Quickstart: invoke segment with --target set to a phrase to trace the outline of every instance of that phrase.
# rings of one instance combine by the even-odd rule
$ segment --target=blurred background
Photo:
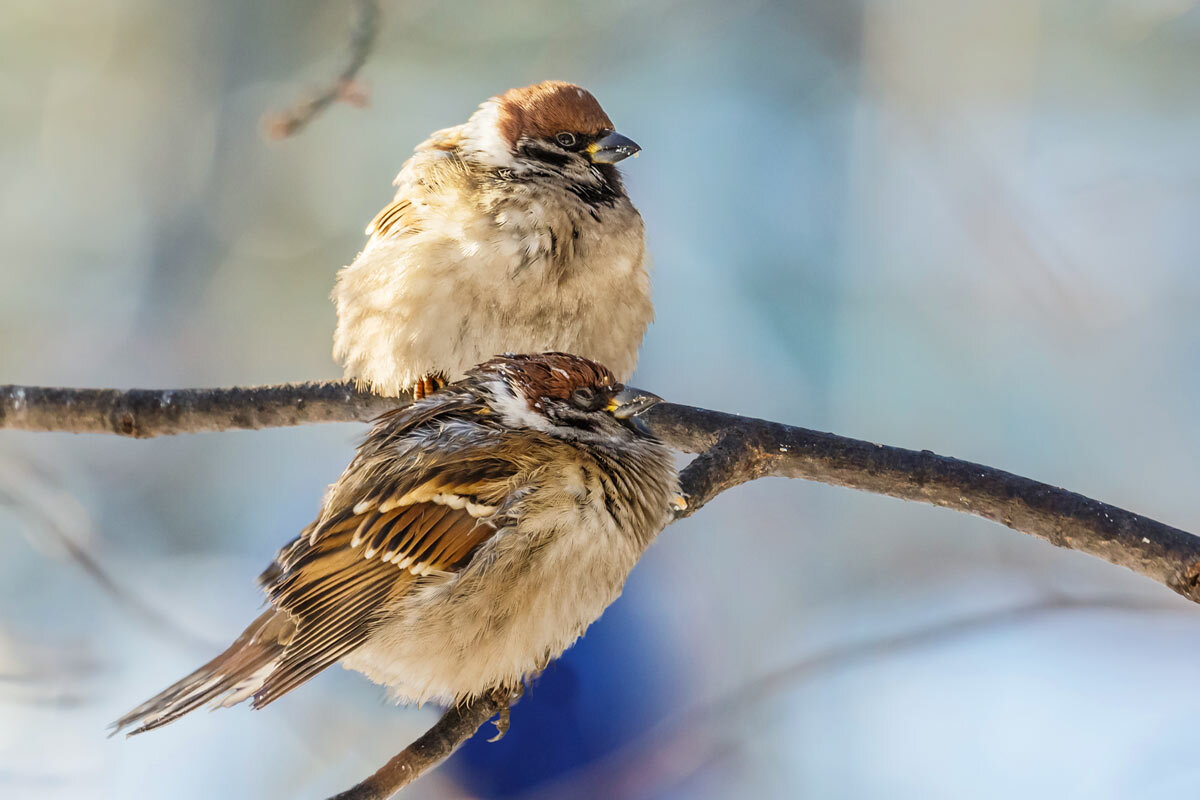
[[[376,51],[361,75],[373,94],[369,110],[337,105],[293,140],[265,142],[259,119],[323,83],[341,65],[351,4],[338,1],[7,0],[0,24],[0,383],[171,388],[339,377],[330,355],[333,274],[363,246],[362,227],[391,196],[389,183],[414,144],[507,87],[558,77],[585,84],[645,153],[623,171],[648,225],[657,309],[635,382],[673,400],[976,460],[1084,493],[1200,532],[1200,12],[1191,0],[922,0],[767,3],[531,0],[467,5],[418,0],[386,2]],[[699,515],[667,530],[634,573],[623,597],[524,698],[502,743],[474,742],[404,796],[415,798],[1175,798],[1196,791],[1200,610],[1136,575],[961,514],[797,481],[763,480],[724,494]],[[260,607],[255,575],[315,512],[322,491],[348,461],[363,426],[326,426],[141,440],[0,432],[0,795],[9,798],[323,798],[362,779],[432,723],[437,709],[398,709],[358,674],[333,669],[265,710],[198,714],[135,740],[105,739],[105,724],[222,649]]]

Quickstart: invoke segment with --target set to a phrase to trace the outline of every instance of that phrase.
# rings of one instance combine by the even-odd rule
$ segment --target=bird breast
[[[628,519],[619,523],[605,510],[602,485],[595,473],[565,465],[557,488],[538,490],[522,501],[518,524],[500,530],[481,549],[463,571],[451,577],[433,577],[397,603],[365,644],[344,659],[343,664],[390,688],[395,699],[404,702],[456,702],[501,687],[514,687],[572,644],[620,593],[624,582],[662,520],[656,520],[654,530],[631,530]],[[666,503],[665,487],[654,492],[656,502]]]
[[[633,373],[639,344],[652,315],[641,218],[626,198],[594,211],[576,200],[508,185],[502,197],[469,200],[461,193],[427,212],[410,228],[393,235],[373,238],[355,261],[341,272],[334,294],[339,320],[334,354],[345,363],[347,377],[362,380],[381,393],[396,394],[424,376],[439,373],[454,381],[473,365],[502,352],[566,351],[601,362],[624,381]]]

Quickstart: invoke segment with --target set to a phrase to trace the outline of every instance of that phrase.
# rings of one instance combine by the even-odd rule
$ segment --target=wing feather
[[[365,233],[369,236],[383,238],[394,236],[406,231],[411,231],[419,229],[417,212],[408,198],[398,197],[383,208],[371,221],[365,229]]]
[[[454,574],[495,533],[528,464],[538,461],[488,421],[476,396],[450,391],[384,415],[325,499],[320,517],[281,552],[259,578],[273,606],[249,627],[224,653],[119,720],[118,726],[144,730],[163,725],[205,703],[231,705],[251,697],[255,709],[267,705],[360,646],[401,598],[421,581]]]
[[[281,554],[277,565],[266,573],[266,588],[273,604],[296,621],[296,632],[254,696],[253,706],[264,706],[338,660],[365,641],[377,623],[400,598],[422,579],[455,574],[497,529],[496,518],[510,492],[519,464],[495,456],[495,442],[482,439],[451,453],[431,447],[407,462],[380,445],[373,433],[375,450],[366,445],[330,494],[323,517]],[[409,421],[400,414],[389,422],[399,428]],[[422,418],[425,414],[418,408],[411,417]]]

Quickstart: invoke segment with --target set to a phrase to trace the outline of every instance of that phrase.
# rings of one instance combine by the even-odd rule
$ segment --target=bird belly
[[[643,334],[652,317],[649,279],[644,266],[640,223],[633,229],[610,236],[569,258],[555,255],[555,240],[547,230],[459,227],[449,231],[432,230],[399,240],[372,242],[352,265],[343,270],[334,293],[339,318],[334,355],[344,362],[347,376],[364,382],[380,393],[395,394],[413,386],[421,377],[438,373],[450,380],[460,379],[472,366],[500,353],[568,352],[600,361],[624,381],[632,374]]]
[[[388,687],[398,702],[457,702],[499,688],[514,688],[570,646],[620,593],[626,578],[640,555],[638,545],[616,529],[610,517],[605,525],[593,514],[591,524],[580,525],[577,514],[573,524],[563,526],[554,538],[535,547],[516,531],[501,532],[489,542],[491,552],[482,551],[458,576],[431,580],[404,599],[361,647],[343,659],[343,664]]]

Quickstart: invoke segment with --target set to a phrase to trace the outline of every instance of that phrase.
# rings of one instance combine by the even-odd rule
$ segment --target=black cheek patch
[[[598,185],[588,184],[572,184],[568,189],[592,209],[593,218],[599,219],[594,210],[599,207],[610,207],[616,203],[623,194],[623,186],[618,171],[613,165],[605,164],[593,165],[593,169],[601,179]]]
[[[540,161],[557,168],[565,166],[572,157],[557,150],[545,148],[535,142],[530,141],[521,145],[520,150],[521,155],[527,158]]]

